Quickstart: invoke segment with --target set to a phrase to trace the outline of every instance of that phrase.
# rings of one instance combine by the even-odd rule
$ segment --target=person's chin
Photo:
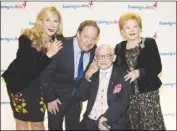
[[[101,66],[100,68],[103,70],[105,70],[109,68],[108,66]]]
[[[50,32],[49,32],[46,34],[50,37],[54,35],[53,31],[52,33]]]
[[[85,48],[87,47],[81,49],[83,50],[81,51],[88,52],[90,51],[90,48]]]
[[[138,37],[136,36],[129,36],[129,39],[134,40]]]

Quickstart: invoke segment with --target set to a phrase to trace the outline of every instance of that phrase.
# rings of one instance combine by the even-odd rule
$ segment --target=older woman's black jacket
[[[152,38],[146,38],[144,43],[145,44],[141,43],[140,53],[137,60],[137,65],[135,69],[139,69],[140,73],[140,77],[137,80],[139,88],[140,93],[145,93],[145,92],[158,90],[162,83],[157,75],[162,71],[162,68],[161,61],[159,53],[158,48],[154,39]],[[114,64],[119,67],[121,67],[120,66],[125,68],[128,69],[128,67],[125,56],[126,46],[127,41],[123,41],[115,46],[115,53],[117,56],[116,60]]]

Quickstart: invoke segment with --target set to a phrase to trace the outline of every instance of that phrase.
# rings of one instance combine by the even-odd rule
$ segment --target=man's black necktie
[[[84,74],[83,61],[84,52],[82,50],[81,53],[78,66],[78,71],[77,69],[78,72],[76,77],[74,81],[76,83],[81,79],[82,79]],[[73,87],[72,94],[72,96],[74,96],[76,92],[76,87]]]

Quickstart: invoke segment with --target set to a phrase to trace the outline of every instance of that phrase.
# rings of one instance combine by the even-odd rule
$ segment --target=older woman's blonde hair
[[[139,26],[141,29],[142,31],[142,20],[140,16],[138,14],[130,12],[126,12],[128,13],[123,14],[119,19],[118,25],[119,23],[119,28],[121,35],[124,39],[126,39],[123,33],[122,34],[123,27],[126,22],[131,19],[133,19],[137,21]]]
[[[56,14],[58,17],[59,25],[58,29],[56,33],[58,34],[62,34],[62,18],[60,12],[55,8],[57,7],[52,6],[50,7],[46,7],[42,8],[40,12],[38,13],[36,21],[33,27],[29,29],[30,28],[25,29],[22,33],[22,35],[27,35],[25,36],[29,37],[30,40],[32,40],[32,46],[38,50],[39,51],[41,50],[42,46],[42,36],[43,34],[42,27],[40,23],[41,23],[41,21],[45,19],[51,15],[52,15]]]

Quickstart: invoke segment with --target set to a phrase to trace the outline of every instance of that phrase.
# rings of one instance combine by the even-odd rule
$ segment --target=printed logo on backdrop
[[[99,24],[110,25],[114,24],[118,24],[118,20],[96,20],[96,23]]]
[[[63,8],[65,9],[69,9],[73,8],[71,9],[83,8],[87,8],[91,9],[93,5],[93,1],[91,1],[86,3],[78,2],[77,3],[77,4],[72,3],[74,4],[63,4]],[[79,4],[78,5],[78,3],[79,3]]]
[[[147,10],[156,10],[157,6],[158,6],[158,2],[153,3],[155,4],[150,4],[146,5],[142,4],[143,5],[128,5],[128,9],[135,10],[140,10],[138,11]]]
[[[176,56],[176,52],[160,52],[160,56]]]
[[[162,114],[165,116],[169,116],[177,118],[176,117],[176,113],[166,113],[168,114]]]
[[[153,37],[156,41],[157,38],[157,32],[154,32]]]
[[[176,52],[160,52],[160,56],[176,56]],[[158,36],[157,32],[154,32],[153,37],[155,40],[159,37]]]
[[[160,21],[159,24],[161,26],[176,26],[176,22],[174,21]]]
[[[5,70],[6,69],[1,69],[1,73],[3,73]]]
[[[97,24],[111,25],[112,24],[118,24],[118,20],[95,20]],[[29,21],[28,25],[29,24],[30,25],[34,25],[35,23],[33,21]]]
[[[6,42],[17,41],[18,39],[18,37],[1,37],[1,42]]]
[[[8,104],[10,104],[10,101],[1,101],[1,105]]]
[[[27,7],[27,2],[25,0],[23,3],[19,4],[12,4],[14,5],[6,4],[7,5],[2,4],[1,6],[1,10],[4,9],[8,10],[13,9],[25,9],[26,5]]]
[[[97,24],[109,25],[114,24],[118,24],[118,20],[95,20]],[[33,21],[29,21],[28,24],[33,26],[35,23]]]
[[[28,24],[30,25],[34,25],[36,23],[32,21],[31,22],[30,20]]]
[[[34,26],[35,22],[34,22],[30,20],[28,23],[28,25],[33,26]],[[22,32],[27,28],[22,28],[21,31]]]
[[[176,88],[176,82],[169,82],[167,83],[163,83],[163,86],[166,87],[171,87]]]

